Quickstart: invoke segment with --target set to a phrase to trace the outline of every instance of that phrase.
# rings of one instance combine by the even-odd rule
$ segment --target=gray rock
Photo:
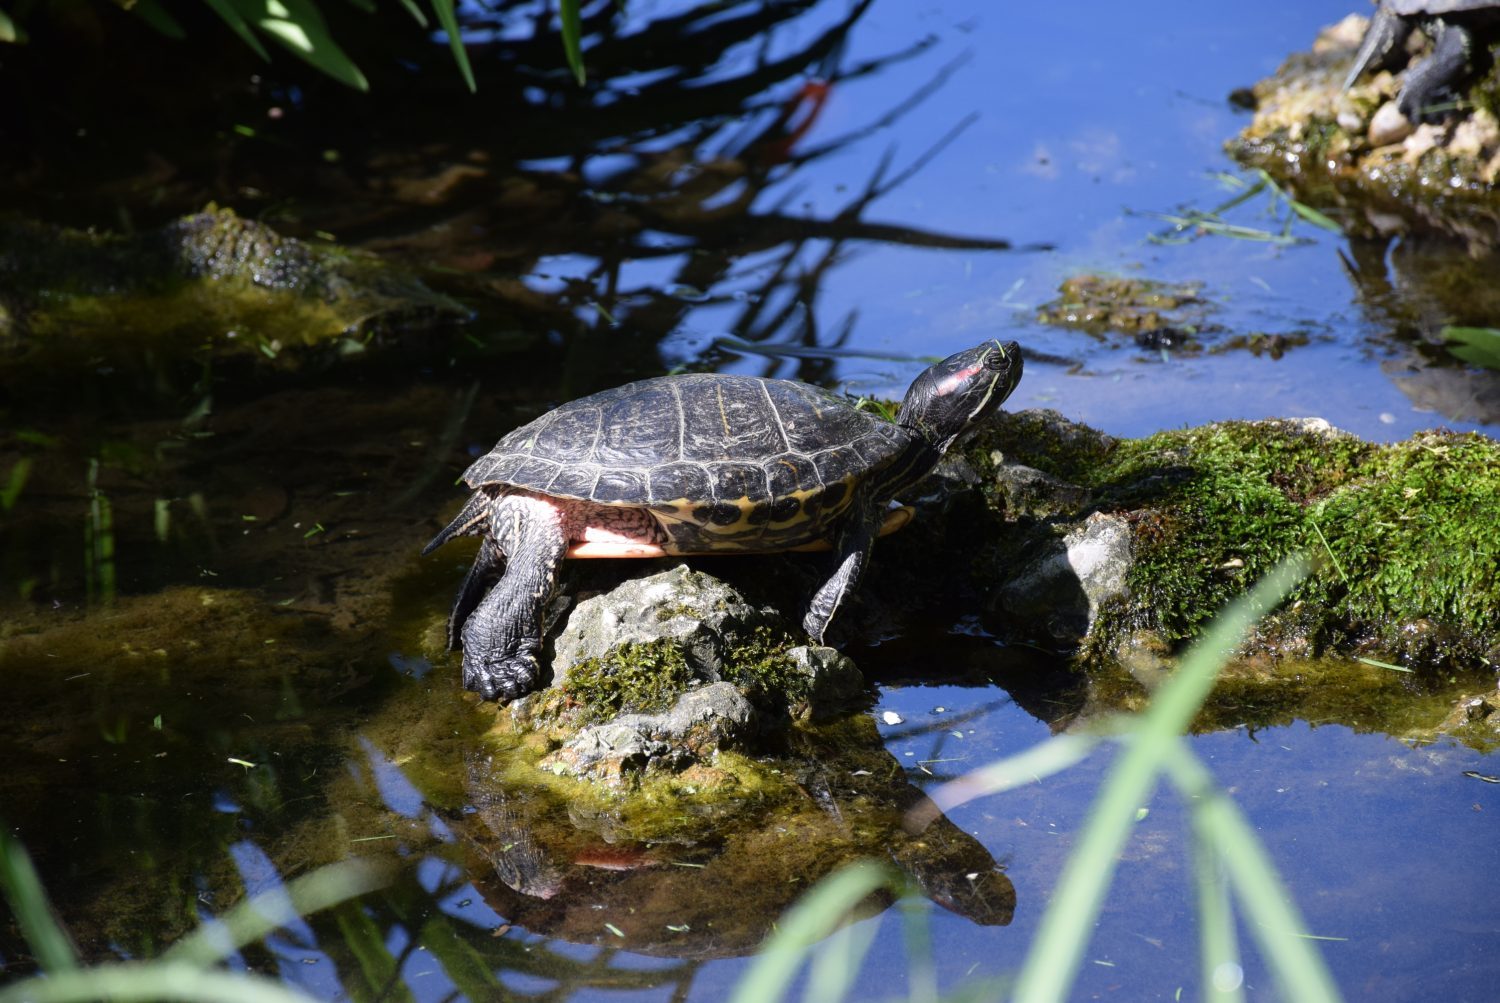
[[[1081,640],[1093,626],[1105,601],[1126,594],[1126,578],[1133,563],[1133,545],[1130,527],[1122,517],[1095,512],[999,587],[995,598],[1006,618],[1037,622],[1056,641],[1075,643]]]
[[[1368,125],[1367,138],[1371,145],[1376,147],[1403,142],[1416,128],[1399,110],[1395,101],[1386,101],[1376,112]]]
[[[680,650],[693,674],[709,681],[718,681],[727,651],[753,640],[756,629],[779,623],[775,610],[751,606],[736,590],[713,578],[680,565],[666,572],[625,582],[611,591],[578,603],[554,642],[554,685],[561,685],[572,666],[592,658],[603,658],[626,643],[645,644],[667,640]]]
[[[786,654],[794,671],[808,680],[808,696],[803,716],[816,720],[840,712],[861,699],[865,693],[864,678],[852,659],[831,648],[816,646],[801,646],[789,650]]]
[[[1007,513],[1014,516],[1029,516],[1043,518],[1061,512],[1074,511],[1089,504],[1090,492],[1085,488],[1052,476],[1035,468],[1014,462],[1008,462],[997,452],[993,458],[996,464],[995,479],[1000,496],[1004,499]]]
[[[676,769],[710,759],[715,751],[741,744],[759,728],[756,713],[747,699],[729,682],[717,682],[685,692],[669,711],[659,714],[624,714],[607,722],[585,727],[541,761],[541,767],[557,773],[619,784],[626,774]]]

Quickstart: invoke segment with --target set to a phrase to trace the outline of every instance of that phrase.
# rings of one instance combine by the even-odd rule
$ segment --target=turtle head
[[[899,415],[899,424],[920,435],[940,453],[945,452],[954,441],[1000,407],[1020,381],[1023,365],[1020,349],[1016,342],[991,341],[948,357],[920,374],[906,394]]]

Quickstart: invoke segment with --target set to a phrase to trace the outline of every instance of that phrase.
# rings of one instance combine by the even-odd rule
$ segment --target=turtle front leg
[[[847,595],[855,589],[868,562],[873,542],[884,519],[883,507],[867,494],[861,494],[853,502],[840,527],[834,543],[835,571],[811,599],[803,624],[805,630],[817,643],[822,643],[826,628]]]
[[[554,505],[543,499],[507,495],[496,502],[489,529],[507,560],[504,574],[461,626],[464,686],[488,700],[512,701],[537,687],[541,673],[539,655],[543,643],[544,611],[554,591],[567,543],[562,517]]]

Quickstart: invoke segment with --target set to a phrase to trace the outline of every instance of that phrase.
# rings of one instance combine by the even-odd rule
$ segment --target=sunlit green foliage
[[[1449,351],[1453,356],[1475,365],[1494,370],[1500,370],[1500,329],[1490,328],[1447,326],[1441,332]]]
[[[364,73],[332,37],[317,0],[202,0],[247,47],[269,62],[270,56],[260,37],[267,36],[326,75],[362,92],[370,88]],[[585,82],[579,0],[558,0],[560,33],[566,61],[580,85]],[[454,0],[428,0],[437,21],[447,35],[456,65],[471,93],[478,89],[463,41]],[[185,40],[187,32],[164,0],[119,0],[120,4],[167,37]],[[26,32],[5,9],[0,9],[0,43],[26,43]],[[419,30],[427,30],[428,18],[415,0],[400,0],[404,9],[411,15]],[[350,0],[359,10],[372,14],[377,10],[372,0]]]

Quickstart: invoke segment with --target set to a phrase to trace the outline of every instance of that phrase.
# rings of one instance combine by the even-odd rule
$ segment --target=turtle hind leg
[[[1404,55],[1406,41],[1412,30],[1412,23],[1387,9],[1382,3],[1373,14],[1341,89],[1347,91],[1367,69],[1397,69]]]
[[[469,614],[458,630],[463,648],[463,675],[465,688],[478,692],[484,699],[510,701],[536,688],[542,676],[539,655],[543,639],[543,620],[546,607],[555,589],[559,570],[568,542],[563,515],[550,499],[511,494],[498,500],[493,507],[487,540],[492,540],[505,557],[505,573]]]
[[[458,650],[461,644],[461,634],[464,624],[482,600],[487,589],[496,578],[503,574],[506,564],[505,558],[492,538],[487,536],[482,539],[479,551],[460,588],[449,617],[447,629],[447,646],[449,651]]]

